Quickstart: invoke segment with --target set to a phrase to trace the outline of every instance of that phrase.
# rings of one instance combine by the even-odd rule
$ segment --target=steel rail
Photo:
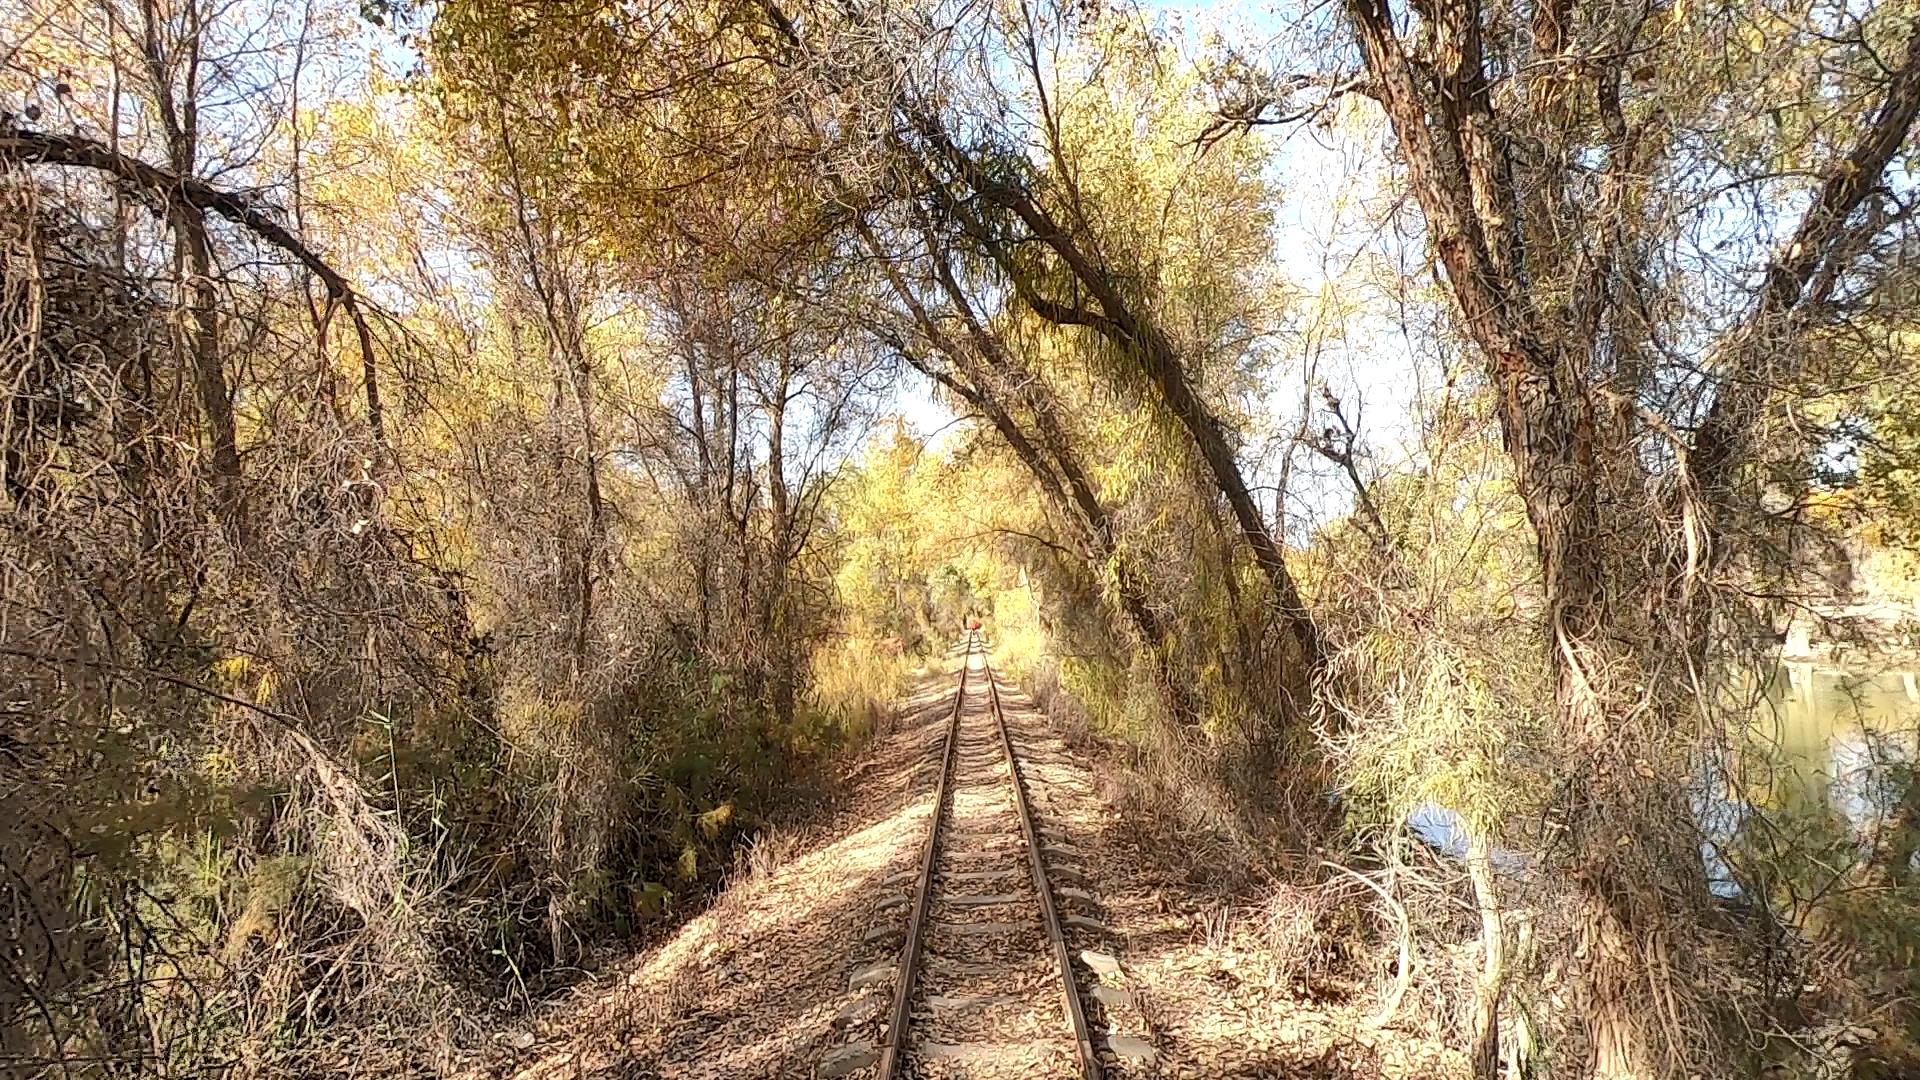
[[[970,632],[961,668],[959,686],[949,719],[936,788],[931,822],[925,843],[916,893],[906,935],[901,946],[890,1026],[878,1063],[878,1080],[892,1080],[899,1075],[910,1021],[911,1001],[919,967],[920,952],[930,900],[941,827],[945,818],[946,794],[956,749],[959,720],[964,707],[970,665],[978,634]]]
[[[991,707],[1008,761],[1017,809],[1025,837],[1032,877],[1042,911],[1043,923],[1058,965],[1064,990],[1067,1019],[1072,1027],[1085,1080],[1100,1080],[1102,1071],[1091,1037],[1058,913],[1048,881],[1038,835],[1025,793],[1023,779],[1001,707],[992,670],[983,660],[983,669],[990,694]]]

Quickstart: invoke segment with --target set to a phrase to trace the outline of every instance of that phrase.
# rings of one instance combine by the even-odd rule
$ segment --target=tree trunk
[[[1566,819],[1578,909],[1578,943],[1591,1076],[1603,1080],[1652,1077],[1663,1073],[1647,1025],[1653,1020],[1647,1006],[1668,976],[1657,944],[1669,939],[1677,898],[1667,895],[1668,871],[1686,865],[1687,853],[1670,850],[1663,833],[1664,815],[1648,815],[1648,807],[1663,804],[1664,778],[1650,766],[1645,777],[1620,766],[1623,746],[1640,739],[1644,757],[1658,760],[1665,751],[1623,713],[1634,708],[1633,673],[1644,669],[1629,648],[1618,647],[1610,594],[1630,584],[1612,577],[1625,568],[1610,567],[1600,523],[1591,413],[1586,392],[1569,364],[1516,363],[1495,362],[1491,373],[1504,387],[1501,419],[1542,566],[1551,663],[1556,679],[1556,742],[1567,759],[1562,775],[1583,778],[1570,788]],[[1668,718],[1654,716],[1655,731],[1665,731]]]
[[[1490,846],[1483,830],[1475,829],[1469,840],[1466,861],[1480,917],[1483,962],[1476,986],[1469,1057],[1476,1080],[1496,1080],[1500,1065],[1499,1013],[1504,987],[1505,945]]]
[[[871,230],[861,225],[861,233],[920,330],[960,373],[959,377],[934,369],[899,343],[902,356],[929,377],[949,388],[987,417],[1074,534],[1097,588],[1111,569],[1118,611],[1126,618],[1122,636],[1133,636],[1150,657],[1166,702],[1177,719],[1187,723],[1201,716],[1197,699],[1176,665],[1169,631],[1151,607],[1147,581],[1120,552],[1111,514],[1099,497],[1050,403],[1032,389],[1038,380],[1008,352],[981,321],[932,234],[925,234],[936,280],[949,299],[967,332],[964,342],[950,335],[893,267]],[[1030,435],[1011,411],[1016,402],[1031,416],[1034,432]]]
[[[593,403],[592,378],[583,343],[578,340],[577,315],[569,298],[569,331],[576,335],[566,361],[570,371],[570,383],[580,422],[580,444],[587,515],[587,525],[579,554],[578,604],[573,639],[573,653],[576,670],[586,662],[595,606],[598,568],[606,544],[606,521],[604,502],[598,479],[598,442]]]
[[[192,318],[192,333],[180,337],[192,367],[194,388],[209,444],[214,486],[222,520],[237,538],[244,537],[246,516],[231,390],[224,371],[220,339],[219,297],[214,278],[215,267],[203,208],[183,200],[168,203],[168,217],[174,233],[176,272]],[[178,57],[171,55],[163,38],[163,19],[153,0],[142,0],[142,49],[156,109],[167,139],[169,164],[175,178],[193,177],[198,137],[197,95],[201,45],[197,9],[189,4]],[[174,64],[180,64],[183,87],[176,94]]]
[[[173,215],[182,280],[190,298],[193,330],[187,351],[191,359],[196,393],[210,445],[213,476],[222,516],[231,528],[244,532],[245,507],[231,390],[226,378],[221,353],[218,301],[211,250],[204,222],[194,210],[183,208]]]
[[[797,668],[783,622],[788,561],[792,557],[790,493],[785,478],[785,430],[789,372],[786,358],[780,361],[780,375],[766,404],[769,417],[768,448],[769,547],[768,576],[762,601],[762,639],[770,654],[773,714],[782,731],[789,727],[794,719],[796,693],[794,684]]]
[[[598,563],[605,543],[605,511],[598,480],[598,444],[593,403],[592,374],[585,343],[580,302],[551,222],[542,216],[536,229],[511,132],[502,112],[497,129],[510,180],[515,223],[523,249],[522,255],[543,322],[558,394],[564,392],[572,398],[578,419],[587,523],[574,556],[573,609],[570,651],[575,676],[585,667],[596,598]],[[367,356],[370,418],[377,419],[378,403],[370,352]]]
[[[1589,1056],[1587,1074],[1597,1080],[1633,1080],[1661,1075],[1641,1027],[1652,998],[1652,988],[1640,956],[1640,946],[1626,910],[1612,897],[1613,888],[1594,876],[1583,876],[1578,883],[1579,950],[1581,955]]]
[[[696,451],[695,480],[692,496],[702,515],[711,516],[714,486],[712,457],[709,445],[704,392],[694,342],[690,339],[686,344],[685,370],[687,381],[693,443]],[[714,563],[711,544],[706,541],[712,529],[703,527],[695,544],[694,560],[698,647],[705,649],[711,640]],[[676,284],[674,295],[675,303],[685,310]]]

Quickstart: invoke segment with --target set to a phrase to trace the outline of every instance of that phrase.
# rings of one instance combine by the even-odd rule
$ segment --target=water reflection
[[[1776,672],[1752,718],[1748,743],[1764,752],[1765,770],[1747,770],[1747,799],[1768,809],[1788,814],[1829,808],[1840,813],[1855,830],[1865,833],[1879,828],[1896,809],[1905,793],[1905,774],[1920,749],[1920,685],[1913,671],[1848,671],[1789,663]]]
[[[1442,854],[1457,859],[1464,859],[1468,852],[1471,836],[1465,821],[1454,810],[1442,805],[1430,802],[1421,804],[1407,817],[1407,824],[1415,836]],[[1522,876],[1532,867],[1533,859],[1529,854],[1495,845],[1489,850],[1489,860],[1496,873],[1516,877]]]
[[[1739,895],[1732,855],[1752,831],[1785,829],[1804,837],[1831,824],[1848,832],[1860,858],[1869,857],[1871,843],[1906,800],[1920,759],[1920,679],[1913,670],[1848,670],[1808,663],[1781,664],[1767,684],[1748,694],[1737,711],[1748,718],[1745,732],[1734,732],[1733,746],[1703,762],[1694,779],[1692,809],[1703,836],[1701,859],[1713,891],[1726,898]],[[1455,813],[1431,802],[1416,809],[1407,820],[1412,831],[1431,846],[1455,858],[1465,855],[1468,831]],[[1532,861],[1528,854],[1496,848],[1493,861],[1503,873],[1522,874]]]
[[[1695,813],[1706,835],[1702,855],[1713,891],[1727,897],[1739,892],[1726,854],[1742,842],[1758,815],[1765,815],[1767,828],[1814,840],[1823,829],[1833,832],[1843,851],[1850,842],[1858,858],[1869,858],[1873,842],[1907,797],[1916,758],[1920,758],[1920,682],[1913,671],[1842,669],[1806,663],[1783,664],[1752,701],[1745,732],[1737,732],[1731,756],[1707,764],[1695,797]]]

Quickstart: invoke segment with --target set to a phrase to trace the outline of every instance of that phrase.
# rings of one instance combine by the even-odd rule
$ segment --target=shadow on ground
[[[956,681],[957,659],[922,679],[901,711],[898,728],[844,774],[845,804],[802,832],[768,838],[760,856],[700,915],[657,946],[608,971],[542,1013],[528,1029],[504,1035],[500,1054],[468,1076],[525,1079],[810,1077],[822,1055],[851,1039],[872,1038],[874,1019],[835,1020],[857,996],[847,988],[852,970],[891,957],[891,945],[862,943],[865,932],[888,921],[875,907],[899,889],[882,884],[892,874],[914,869],[928,822],[935,768]],[[1414,1031],[1370,1026],[1371,993],[1332,994],[1277,943],[1273,891],[1222,892],[1207,836],[1174,834],[1120,796],[1121,772],[1095,763],[1120,757],[1077,734],[1069,741],[1016,686],[997,681],[1012,735],[1019,748],[1036,816],[1086,873],[1084,911],[1100,924],[1069,930],[1069,946],[1117,957],[1120,969],[1103,980],[1128,994],[1089,1010],[1097,1033],[1142,1040],[1153,1048],[1152,1062],[1115,1062],[1109,1078],[1456,1078],[1467,1074],[1464,1055]]]
[[[1096,1009],[1102,1030],[1147,1041],[1155,1049],[1152,1065],[1115,1064],[1112,1077],[1465,1078],[1469,1073],[1465,1056],[1415,1027],[1375,1026],[1376,989],[1330,972],[1324,956],[1300,947],[1303,891],[1231,869],[1230,842],[1181,820],[1198,816],[1126,796],[1128,751],[1050,721],[1024,692],[1001,681],[1002,705],[1031,765],[1037,815],[1078,849],[1106,931],[1069,930],[1071,946],[1109,951],[1120,961],[1120,972],[1106,979],[1132,999],[1118,1009]]]
[[[890,892],[881,881],[915,863],[930,809],[935,756],[957,679],[957,662],[922,678],[902,708],[894,731],[850,767],[842,787],[850,791],[845,806],[803,831],[764,837],[759,852],[706,910],[657,946],[603,973],[539,1014],[526,1030],[504,1034],[501,1053],[468,1076],[522,1078],[733,1078],[810,1076],[816,1059],[843,1038],[833,1019],[850,998],[847,975],[855,968],[887,956],[887,949],[860,940],[875,919],[873,907]]]

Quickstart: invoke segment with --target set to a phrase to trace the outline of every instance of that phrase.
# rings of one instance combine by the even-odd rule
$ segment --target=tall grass
[[[831,640],[816,649],[811,659],[812,678],[805,711],[818,739],[842,744],[857,743],[884,733],[891,722],[894,706],[905,694],[915,663],[896,640],[875,641],[856,634]]]

